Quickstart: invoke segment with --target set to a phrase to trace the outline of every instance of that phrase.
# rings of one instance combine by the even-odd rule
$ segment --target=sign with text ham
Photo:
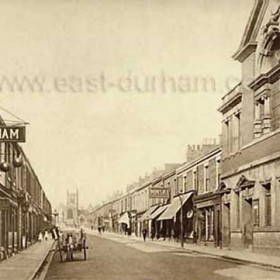
[[[0,142],[25,142],[26,138],[26,131],[25,126],[0,126]]]

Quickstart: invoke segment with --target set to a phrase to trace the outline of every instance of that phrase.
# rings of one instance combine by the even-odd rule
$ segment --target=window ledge
[[[253,139],[253,141],[248,144],[244,146],[243,146],[241,150],[247,149],[248,148],[252,146],[269,138],[272,137],[277,134],[280,133],[280,129],[279,129],[275,130],[275,131],[264,134],[261,136],[257,138]]]
[[[224,161],[228,160],[240,154],[241,154],[241,150],[239,150],[233,153],[231,153],[224,157],[223,160]]]
[[[230,231],[233,233],[242,233],[242,230],[240,228],[238,228]]]

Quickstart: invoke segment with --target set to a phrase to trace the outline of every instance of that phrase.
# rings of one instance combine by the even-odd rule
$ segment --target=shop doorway
[[[217,247],[221,248],[222,246],[222,236],[221,232],[222,228],[221,230],[222,225],[221,220],[221,213],[219,205],[216,210],[215,219],[215,247]]]
[[[229,247],[231,243],[231,218],[230,214],[231,210],[231,206],[230,203],[227,203],[223,205],[223,214],[222,212],[223,218],[222,223],[223,231],[223,235],[222,246],[225,247]]]
[[[242,210],[244,224],[243,225],[242,234],[244,247],[249,248],[253,243],[253,224],[252,209],[253,203],[252,198],[247,199],[246,197],[243,201],[243,212]]]

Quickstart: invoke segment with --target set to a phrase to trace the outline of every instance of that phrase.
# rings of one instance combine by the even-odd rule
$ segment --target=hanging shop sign
[[[24,126],[0,126],[0,142],[25,142],[26,140],[26,127]]]
[[[149,188],[149,198],[159,198],[168,199],[169,197],[169,188],[157,187],[159,188]]]

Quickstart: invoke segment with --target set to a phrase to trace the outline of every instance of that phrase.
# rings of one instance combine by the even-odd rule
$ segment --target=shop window
[[[254,200],[253,203],[253,225],[255,226],[259,226],[259,200],[257,199],[258,200]]]
[[[208,221],[209,225],[209,229],[208,233],[209,231],[208,239],[209,241],[213,241],[214,239],[214,212],[212,208],[210,208],[209,211],[209,217]]]
[[[200,240],[205,240],[206,238],[206,218],[205,211],[201,211],[200,218]]]
[[[199,215],[200,223],[200,234],[199,238],[200,240],[209,241],[213,241],[214,239],[214,213],[213,208],[206,208],[202,210]]]

